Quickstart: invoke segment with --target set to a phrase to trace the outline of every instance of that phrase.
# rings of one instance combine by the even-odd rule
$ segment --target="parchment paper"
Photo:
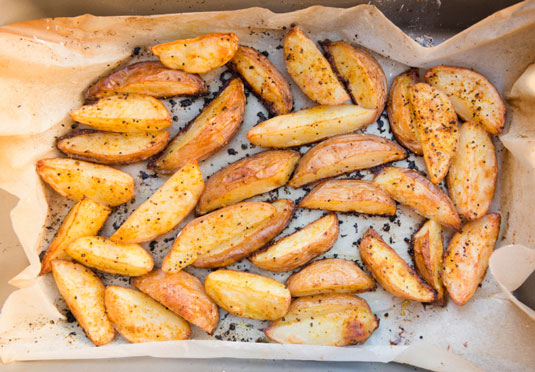
[[[518,303],[511,294],[534,269],[534,220],[531,216],[535,203],[534,154],[535,66],[520,76],[535,59],[535,2],[525,2],[495,14],[437,47],[425,48],[407,36],[372,6],[360,6],[349,9],[314,7],[293,13],[277,14],[258,8],[228,12],[198,13],[142,17],[96,17],[58,18],[26,22],[0,28],[0,186],[21,199],[12,213],[13,226],[31,264],[10,282],[20,288],[10,296],[4,305],[0,319],[1,356],[3,361],[42,359],[97,358],[140,356],[207,358],[225,357],[246,358],[403,362],[435,370],[531,370],[535,367],[533,311]],[[408,65],[425,68],[441,63],[471,67],[485,74],[509,100],[509,129],[501,138],[506,150],[497,142],[501,161],[499,186],[492,209],[501,211],[503,217],[502,236],[491,262],[491,272],[471,301],[462,308],[451,303],[443,309],[400,300],[382,290],[362,295],[381,319],[381,325],[364,346],[340,348],[266,344],[261,329],[267,324],[233,317],[224,312],[214,340],[193,327],[195,340],[131,345],[119,337],[110,345],[94,348],[76,324],[65,317],[65,307],[50,276],[36,277],[39,270],[39,254],[47,245],[72,203],[57,196],[41,183],[33,167],[38,159],[58,155],[54,145],[55,137],[71,130],[70,110],[82,104],[82,92],[96,78],[122,63],[152,58],[144,46],[210,32],[236,31],[242,44],[254,46],[269,53],[269,58],[284,72],[281,43],[285,28],[297,23],[315,39],[343,39],[363,46],[376,53],[390,81]],[[339,214],[341,233],[335,247],[324,256],[358,260],[357,245],[367,226],[373,226],[404,258],[408,259],[408,241],[423,219],[401,205],[395,219]],[[261,150],[250,146],[243,135],[268,112],[249,94],[245,120],[235,139],[217,155],[201,164],[203,175],[208,176],[228,163]],[[116,209],[102,232],[106,236],[162,183],[163,179],[152,178],[143,164],[121,167],[136,178],[136,200]],[[198,113],[204,100],[175,99],[164,102],[176,118],[173,134]],[[153,243],[146,244],[158,265],[180,227]],[[299,211],[284,235],[320,216],[320,211]],[[283,188],[255,199],[266,200],[281,197],[300,198],[306,191]],[[213,95],[226,77],[222,68],[204,76]],[[392,138],[385,115],[365,131]],[[314,105],[293,86],[297,109]],[[420,158],[412,157],[395,165],[425,169]],[[243,261],[231,267],[267,274]],[[104,282],[128,285],[126,279],[102,275]],[[371,179],[372,171],[352,173],[355,178]],[[290,274],[269,274],[282,282]],[[202,278],[207,271],[187,269]]]

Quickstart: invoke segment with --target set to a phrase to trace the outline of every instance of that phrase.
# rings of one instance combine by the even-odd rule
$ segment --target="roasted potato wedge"
[[[149,96],[137,94],[120,94],[101,98],[96,103],[83,106],[70,112],[72,119],[96,129],[105,131],[127,133],[135,133],[158,132],[171,126],[172,120],[169,112],[162,102],[155,98]]]
[[[336,346],[343,346],[364,343],[379,326],[379,320],[371,311],[366,301],[359,297],[347,294],[324,294],[322,295],[302,297],[293,301],[287,314],[282,318],[271,323],[269,327],[264,331],[267,337],[273,341],[285,344],[302,344]]]
[[[244,116],[246,101],[243,84],[241,79],[237,78],[230,81],[215,99],[211,101],[195,119],[171,141],[165,150],[150,161],[149,167],[153,168],[160,173],[169,173],[194,160],[199,161],[205,159],[225,146],[234,136],[242,123]]]
[[[268,110],[274,115],[280,115],[290,113],[293,107],[293,95],[289,83],[277,68],[271,62],[267,57],[255,49],[250,47],[240,45],[233,57],[227,64],[227,66],[242,76],[244,80],[248,83],[254,93],[261,99]]]
[[[450,168],[447,179],[449,194],[459,214],[467,220],[475,220],[486,214],[493,198],[498,174],[497,160],[494,146],[490,137],[483,127],[471,122],[465,122],[460,129],[459,148]]]
[[[375,116],[375,111],[355,105],[344,104],[335,106],[318,106],[306,109],[289,114],[274,117],[257,125],[250,130],[247,135],[247,139],[254,144],[259,146],[281,148],[297,146],[319,141],[332,136],[356,131],[374,122]]]
[[[160,235],[167,233],[179,224],[194,208],[204,188],[204,183],[200,169],[195,161],[186,164],[165,182],[162,186],[134,211],[111,237],[112,241],[126,243],[136,243],[149,241]]]
[[[429,219],[433,219],[442,225],[450,227],[457,230],[461,227],[461,221],[453,204],[447,195],[437,186],[432,183],[423,175],[416,171],[397,167],[386,167],[377,174],[373,181],[390,195],[393,199],[402,204],[409,206],[421,215]]]
[[[249,259],[253,264],[266,270],[277,272],[291,271],[305,264],[314,258],[328,251],[335,243],[338,238],[339,228],[339,223],[335,213],[331,213],[307,225],[302,229],[277,241],[272,245],[264,249],[253,254]]]
[[[62,260],[53,260],[51,264],[53,275],[59,291],[67,304],[70,310],[90,340],[97,346],[106,344],[112,341],[115,336],[115,331],[111,323],[106,314],[104,302],[105,287],[97,276],[89,269],[79,264]]]
[[[285,61],[287,71],[294,81],[305,94],[311,99],[322,105],[336,105],[344,103],[350,99],[348,94],[327,60],[323,55],[313,40],[306,36],[299,27],[295,27],[287,32],[283,42]]]
[[[290,150],[275,150],[258,153],[250,157],[243,158],[229,165],[213,174],[206,182],[206,187],[200,199],[196,209],[197,214],[204,214],[218,208],[236,203],[256,195],[268,192],[286,184],[296,165],[300,156],[298,152]]]
[[[183,270],[173,274],[167,274],[160,270],[155,270],[147,274],[139,277],[131,279],[131,284],[140,290],[182,317],[189,322],[199,327],[210,334],[215,330],[219,321],[219,313],[217,305],[208,297],[200,280]]]
[[[404,149],[394,142],[381,137],[369,134],[349,134],[334,137],[326,140],[312,147],[301,159],[292,178],[289,182],[290,187],[296,188],[324,178],[332,177],[357,170],[369,168],[389,162],[404,159],[407,155]]]
[[[440,65],[432,68],[427,71],[425,75],[425,79],[427,83],[432,85],[444,92],[448,95],[456,112],[463,120],[476,122],[481,125],[491,134],[500,134],[504,127],[506,116],[506,108],[505,104],[496,88],[490,83],[486,77],[472,70],[460,67]]]
[[[111,206],[116,206],[124,203],[128,201],[133,197],[134,187],[134,179],[128,174],[108,166],[95,164],[79,160],[59,158],[51,158],[49,159],[43,159],[38,161],[36,167],[37,172],[45,182],[61,195],[70,199],[78,201],[82,200],[84,196],[90,198],[95,201]]]
[[[484,278],[488,267],[490,257],[494,249],[495,244],[499,234],[501,218],[499,214],[495,213],[490,213],[477,220],[469,222],[457,233],[454,235],[450,241],[444,257],[444,266],[442,274],[442,278],[445,286],[452,300],[459,305],[464,305],[473,295]]]
[[[163,306],[145,294],[133,289],[117,286],[107,286],[105,292],[105,305],[108,316],[117,331],[129,342],[134,343],[188,339],[191,333],[190,325],[181,317]]]
[[[182,70],[191,73],[205,73],[210,71],[225,64],[231,59],[238,49],[238,35],[232,33],[216,33],[208,34],[189,39],[182,40],[178,40],[154,46],[151,49],[154,55],[158,56],[161,62],[166,66],[170,68]]]
[[[383,241],[379,235],[373,228],[369,228],[362,239],[360,246],[360,256],[368,270],[384,289],[393,295],[405,299],[429,303],[435,301],[436,297],[436,293],[425,281],[421,279],[411,267],[389,246]]]
[[[347,179],[331,180],[324,181],[317,185],[310,193],[305,196],[299,204],[299,207],[311,209],[318,209],[343,212],[354,212],[367,214],[391,216],[396,213],[396,205],[389,195],[378,186],[373,183],[368,181]]]
[[[273,320],[281,318],[287,313],[291,299],[290,291],[282,284],[271,278],[256,274],[245,272],[222,269],[212,272],[206,277],[204,285],[207,294],[221,307],[230,313],[241,317],[262,320]]]

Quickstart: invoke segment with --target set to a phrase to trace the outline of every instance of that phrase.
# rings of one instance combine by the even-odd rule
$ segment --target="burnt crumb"
[[[354,223],[353,226],[355,230],[355,233],[358,233],[358,223]]]
[[[39,258],[41,262],[42,262],[46,253],[46,250],[45,250],[41,252],[40,251]]]
[[[228,154],[231,155],[237,155],[238,153],[237,151],[232,148],[229,148],[227,151]]]
[[[145,180],[149,178],[158,178],[158,175],[156,174],[149,174],[141,170],[139,173],[139,177],[143,180]]]
[[[183,108],[185,108],[190,106],[194,103],[193,102],[191,99],[187,98],[185,99],[184,99],[180,102],[180,106]]]
[[[347,236],[347,234],[341,234],[340,237],[343,238]]]
[[[389,237],[389,243],[392,244],[394,243],[394,241],[392,237]]]
[[[269,342],[266,337],[259,337],[254,341],[257,343],[267,343]]]
[[[411,240],[410,238],[406,237],[405,236],[404,241],[408,244],[410,244]]]
[[[77,335],[76,332],[72,331],[74,332],[71,332],[67,335],[70,336],[76,336]]]
[[[48,230],[52,230],[55,229],[51,226],[46,226],[45,228]]]
[[[70,310],[67,310],[65,314],[66,318],[66,320],[68,323],[72,323],[76,321],[76,319]]]
[[[77,128],[78,128],[78,124],[74,123],[76,124],[72,124],[71,127],[73,130]]]
[[[228,71],[224,71],[219,77],[219,80],[224,84],[228,81],[232,79],[234,76],[234,75],[231,71],[227,70]]]
[[[389,317],[389,313],[387,311],[385,314],[384,312],[384,317],[387,318]]]
[[[377,121],[377,128],[379,132],[380,133],[382,134],[386,132],[386,129],[384,128],[385,124],[383,119],[381,116]]]
[[[257,146],[252,143],[250,143],[249,146],[250,150],[251,149],[257,148],[255,147]]]
[[[390,231],[390,225],[387,223],[385,223],[382,228],[382,230],[384,230],[386,232]]]
[[[122,224],[118,221],[114,221],[113,225],[112,225],[115,230],[118,230],[121,225]]]
[[[218,340],[222,340],[222,336],[220,335],[215,335],[215,338]]]
[[[355,243],[354,241],[353,245],[359,247],[361,243],[362,238],[359,238]]]
[[[414,170],[419,170],[417,166],[416,165],[415,161],[407,159],[408,168]]]
[[[133,57],[134,56],[138,56],[140,54],[141,48],[142,47],[137,46],[139,47],[135,47],[132,52]]]
[[[174,122],[178,121],[178,116],[174,115],[172,118],[172,119]]]
[[[302,187],[303,190],[308,193],[311,191],[311,187],[304,186],[306,187]]]
[[[283,49],[283,45],[281,44],[279,44],[275,49],[279,50],[282,49]]]
[[[259,118],[257,122],[258,125],[260,123],[267,120],[268,119],[264,113],[260,111],[258,112],[257,113],[257,117]]]
[[[171,238],[166,238],[162,241],[164,241],[164,243],[168,243],[174,240],[174,238],[170,237]]]
[[[157,241],[153,240],[149,243],[149,245],[150,251],[153,252],[154,252],[155,249],[157,244]]]
[[[236,328],[236,324],[234,323],[230,323],[229,328],[230,331],[234,331]]]
[[[169,102],[172,107],[174,107],[177,103],[174,99],[170,99]]]
[[[244,143],[245,144],[241,144],[241,149],[243,150],[247,150],[248,149],[248,145]]]
[[[269,57],[269,53],[266,51],[261,51],[261,55],[262,53],[265,57]]]
[[[333,257],[336,258],[338,257],[338,254],[334,253],[336,254],[333,254]]]

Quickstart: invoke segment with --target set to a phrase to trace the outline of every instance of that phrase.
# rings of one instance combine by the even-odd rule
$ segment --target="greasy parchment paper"
[[[372,6],[360,6],[349,9],[316,7],[280,15],[258,8],[228,12],[198,13],[144,17],[99,17],[87,16],[30,21],[0,28],[0,186],[21,199],[11,213],[13,225],[31,265],[10,282],[20,288],[10,296],[4,305],[0,319],[1,358],[4,362],[16,360],[92,358],[136,356],[207,358],[217,357],[389,362],[393,360],[435,370],[477,370],[477,366],[489,370],[531,370],[535,369],[533,311],[517,301],[511,294],[535,268],[535,221],[531,215],[535,205],[535,126],[535,66],[525,70],[535,59],[535,2],[525,2],[499,12],[436,47],[426,49],[408,37]],[[509,98],[509,130],[500,138],[506,150],[498,143],[501,161],[500,181],[493,208],[503,213],[502,235],[491,261],[491,272],[471,301],[462,308],[451,303],[443,309],[400,300],[381,290],[363,295],[381,321],[380,327],[364,346],[340,348],[263,343],[262,329],[267,324],[233,317],[224,312],[214,340],[193,327],[195,340],[131,345],[119,337],[111,344],[96,348],[87,340],[76,323],[66,319],[64,307],[50,275],[38,278],[39,254],[47,245],[72,203],[58,197],[41,183],[33,167],[38,159],[59,155],[54,147],[55,137],[70,131],[72,123],[67,112],[83,103],[81,92],[99,76],[122,63],[152,58],[144,47],[161,42],[212,32],[234,31],[240,36],[240,42],[268,52],[271,60],[283,71],[281,43],[285,28],[297,23],[315,39],[343,39],[363,46],[376,53],[390,81],[409,65],[425,68],[441,63],[471,67],[483,73]],[[395,219],[338,214],[341,224],[340,240],[326,255],[358,260],[357,244],[368,226],[373,226],[404,258],[408,259],[408,241],[422,219],[401,206]],[[205,177],[232,161],[261,150],[250,146],[243,135],[267,113],[253,96],[249,95],[245,120],[236,138],[216,156],[201,164]],[[107,235],[164,180],[152,178],[143,164],[121,167],[136,178],[136,200],[116,209],[101,234]],[[196,114],[204,102],[178,99],[164,101],[176,118],[173,134]],[[179,228],[146,246],[159,264]],[[299,211],[284,235],[320,216],[320,211]],[[257,198],[262,201],[279,197],[300,198],[306,191],[284,188]],[[213,94],[227,76],[222,68],[204,76]],[[384,115],[365,131],[392,138]],[[293,86],[297,109],[312,106],[311,102]],[[412,157],[396,165],[425,169],[420,159]],[[267,274],[243,261],[231,267]],[[127,280],[103,275],[104,282],[128,285]],[[352,177],[370,179],[373,172],[355,172]],[[202,278],[207,271],[187,269]],[[270,275],[283,282],[289,274]]]

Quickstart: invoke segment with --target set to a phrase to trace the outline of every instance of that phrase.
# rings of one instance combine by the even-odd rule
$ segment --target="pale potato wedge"
[[[167,233],[179,224],[194,208],[204,188],[204,183],[200,169],[196,162],[190,162],[185,165],[174,174],[153,194],[134,211],[111,237],[112,241],[124,243],[136,243],[149,241],[160,235]]]
[[[117,331],[128,341],[132,343],[136,343],[160,341],[181,340],[188,339],[191,334],[191,330],[189,324],[181,317],[163,306],[145,294],[133,289],[117,286],[107,286],[105,292],[105,305],[108,316]]]
[[[437,89],[425,83],[417,83],[412,86],[411,95],[411,104],[414,115],[414,125],[416,133],[421,145],[423,154],[430,180],[435,184],[439,183],[445,178],[449,168],[457,149],[459,135],[458,131],[457,116],[450,101],[446,95]]]
[[[494,249],[495,244],[499,234],[501,218],[499,214],[495,213],[490,213],[477,220],[469,222],[457,233],[454,235],[450,241],[444,257],[444,266],[442,274],[442,278],[445,286],[452,300],[458,305],[463,305],[469,301],[486,275],[490,257]]]
[[[58,149],[69,157],[104,164],[127,164],[144,161],[155,154],[161,151],[165,147],[169,140],[170,135],[168,131],[164,131],[153,133],[123,133],[107,132],[92,130],[76,130],[59,138],[56,143]]]
[[[55,260],[51,262],[51,266],[55,281],[59,291],[67,304],[70,310],[90,340],[97,346],[106,344],[112,341],[115,336],[115,331],[111,323],[106,314],[104,303],[105,287],[97,276],[89,269],[79,264],[62,260]]]
[[[276,210],[274,215],[267,218],[253,227],[218,245],[205,254],[200,255],[192,264],[194,267],[205,268],[210,268],[227,266],[249,255],[269,242],[284,230],[291,220],[295,206],[293,200],[283,199],[273,201],[272,205]]]
[[[456,112],[463,120],[472,121],[481,125],[491,134],[500,134],[504,127],[506,116],[506,108],[505,104],[496,88],[489,81],[486,77],[472,70],[460,67],[440,65],[432,68],[427,71],[425,75],[425,79],[427,83],[432,85],[444,92],[448,95]]]
[[[322,105],[336,105],[341,104],[349,100],[350,98],[328,61],[323,55],[313,40],[306,36],[299,27],[294,27],[287,32],[283,44],[286,68],[288,73],[303,92],[311,99]]]
[[[169,97],[185,95],[200,95],[206,93],[207,91],[204,81],[197,75],[190,74],[182,71],[168,68],[159,62],[155,61],[145,61],[132,64],[122,68],[100,79],[91,86],[85,93],[85,99],[91,101],[106,96],[118,94],[131,93],[147,95],[155,97]]]
[[[447,179],[449,194],[459,214],[467,220],[475,220],[486,214],[492,201],[496,185],[498,170],[495,148],[490,137],[483,127],[471,122],[466,122],[460,128],[459,148],[450,168]]]
[[[107,238],[95,236],[89,236],[80,238],[71,243],[66,249],[66,253],[74,260],[83,264],[88,267],[104,272],[114,274],[128,276],[137,276],[145,274],[151,271],[154,264],[151,255],[141,246],[137,244],[124,244],[116,243]]]
[[[210,334],[215,330],[219,321],[219,313],[217,305],[211,300],[205,292],[204,287],[200,280],[183,270],[173,274],[167,274],[160,270],[155,270],[147,274],[139,277],[131,279],[131,284],[140,290],[182,317],[189,322],[199,327],[206,332]]]
[[[190,161],[200,161],[205,159],[222,148],[233,138],[243,121],[246,103],[243,82],[237,78],[230,81],[226,87],[219,93],[187,127],[177,134],[162,153],[152,158],[148,166],[161,173],[169,173],[181,167]]]
[[[213,174],[206,182],[206,187],[202,195],[196,208],[197,214],[204,214],[218,208],[236,203],[246,199],[275,189],[286,184],[292,173],[298,161],[300,156],[298,152],[291,150],[273,150],[259,153],[252,156],[243,158],[227,166]]]
[[[241,75],[251,88],[254,93],[261,99],[268,110],[274,115],[280,115],[290,113],[293,107],[293,95],[289,83],[277,68],[271,62],[266,56],[255,49],[250,47],[240,45],[237,51],[227,65],[231,69]]]
[[[91,163],[79,160],[59,158],[50,158],[37,161],[36,168],[37,172],[45,182],[61,195],[73,200],[79,201],[86,197],[98,202],[111,206],[116,206],[127,202],[133,197],[134,189],[134,181],[133,177],[126,173],[108,166]]]
[[[335,213],[331,213],[307,225],[300,230],[279,240],[270,246],[260,251],[255,252],[249,259],[254,265],[266,270],[277,272],[291,271],[305,264],[316,257],[328,251],[335,243],[338,238],[339,228],[339,223]]]
[[[193,220],[186,225],[179,234],[171,249],[163,260],[162,271],[169,273],[174,273],[195,262],[198,257],[209,254],[212,249],[216,250],[223,245],[232,243],[263,224],[266,220],[272,218],[277,211],[275,207],[267,203],[259,202],[243,202],[219,210]]]
[[[291,293],[292,297],[298,297],[328,293],[358,293],[376,290],[376,285],[373,279],[366,273],[354,262],[349,260],[333,258],[316,261],[308,265],[298,272],[289,277],[286,284]]]
[[[264,331],[267,337],[273,341],[284,344],[301,344],[335,346],[351,345],[364,343],[379,326],[379,320],[371,311],[366,301],[360,297],[347,294],[325,294],[313,296],[302,297],[293,301],[287,314],[282,318],[273,322]]]
[[[160,61],[166,66],[170,68],[182,70],[191,73],[205,73],[210,71],[225,64],[231,59],[238,49],[238,35],[232,33],[216,33],[208,34],[189,39],[173,41],[151,47],[153,54],[159,57]]]
[[[259,146],[281,148],[297,146],[319,141],[332,136],[356,131],[374,122],[375,118],[375,111],[355,105],[345,104],[344,105],[328,106],[317,106],[285,115],[277,116],[267,120],[257,125],[250,130],[247,135],[247,139],[254,144]]]
[[[404,149],[396,143],[381,137],[369,134],[347,134],[328,139],[312,147],[301,159],[292,178],[288,183],[292,188],[297,188],[324,178],[332,177],[358,170],[363,169],[371,168],[375,166],[394,161],[404,159],[407,155]]]
[[[70,243],[81,237],[97,235],[111,212],[110,207],[85,197],[72,208],[64,219],[56,235],[50,244],[41,262],[41,270],[39,275],[43,275],[51,271],[51,262],[54,260],[70,260],[70,256],[66,253],[66,249]]]
[[[341,179],[339,180],[327,180],[320,183],[301,200],[298,207],[312,209],[318,209],[342,212],[353,212],[376,215],[393,216],[396,212],[396,205],[389,195],[378,186],[369,181],[348,179]]]
[[[461,225],[461,221],[453,204],[447,195],[437,186],[432,183],[423,175],[416,171],[397,167],[385,167],[376,176],[373,181],[390,195],[393,199],[402,204],[409,206],[421,215],[429,219],[433,219],[442,225],[450,227],[456,230],[460,229]]]
[[[393,295],[405,299],[428,303],[436,300],[436,292],[421,278],[416,273],[391,247],[387,245],[373,228],[369,228],[362,239],[360,246],[360,256],[366,267],[371,272],[373,276],[384,289]]]
[[[291,300],[291,296],[289,290],[282,284],[271,278],[256,274],[245,272],[222,269],[212,272],[206,277],[204,285],[206,292],[217,304],[228,312],[241,317],[260,320],[273,320],[281,318],[287,313]]]

